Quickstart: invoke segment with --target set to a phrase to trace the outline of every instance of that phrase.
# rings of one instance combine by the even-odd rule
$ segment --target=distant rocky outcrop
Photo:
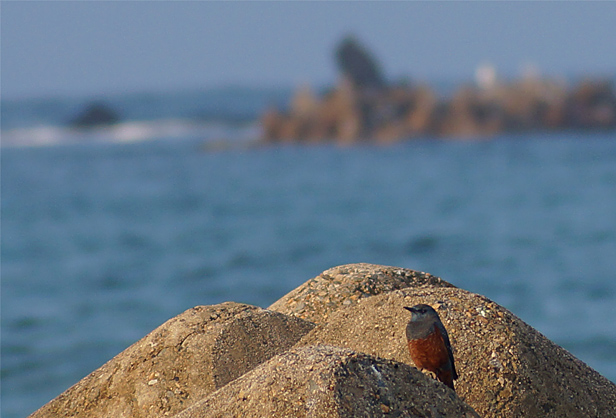
[[[606,81],[598,82],[586,80],[574,88],[566,99],[566,106],[565,117],[570,123],[572,127],[581,129],[602,128],[606,129],[616,127],[616,96],[612,84]]]
[[[70,121],[70,126],[77,128],[89,128],[112,125],[117,123],[121,120],[119,114],[108,105],[102,102],[92,102],[85,107],[77,116]]]
[[[342,74],[346,78],[358,89],[382,88],[385,84],[384,78],[382,74],[377,61],[371,56],[370,52],[366,49],[354,37],[350,36],[342,41],[338,46],[335,54],[338,67]]]
[[[266,309],[229,302],[220,305],[196,307],[168,321],[34,413],[31,417],[73,416],[198,418],[235,416],[258,417],[307,417],[404,416],[427,417],[616,417],[616,385],[552,342],[504,308],[484,297],[458,288],[430,274],[401,268],[366,264],[351,264],[330,269],[293,290]],[[460,378],[456,382],[456,392],[413,367],[406,348],[405,327],[410,315],[402,307],[425,302],[437,310],[449,333]]]
[[[545,79],[534,76],[506,82],[491,77],[489,83],[481,82],[476,85],[463,85],[448,97],[440,97],[430,86],[417,83],[387,83],[380,70],[380,65],[357,39],[350,37],[344,39],[336,49],[335,56],[341,76],[337,86],[320,96],[311,91],[308,86],[303,86],[296,93],[287,112],[272,108],[266,111],[261,120],[263,141],[267,143],[294,142],[312,143],[319,142],[355,143],[364,141],[377,142],[390,142],[421,137],[455,138],[462,137],[485,137],[508,132],[530,132],[572,129],[616,129],[616,92],[612,82],[590,79],[570,86],[563,81]]]

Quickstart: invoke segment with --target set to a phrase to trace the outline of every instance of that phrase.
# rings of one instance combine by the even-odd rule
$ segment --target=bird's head
[[[403,308],[411,312],[412,316],[410,321],[419,321],[431,319],[438,318],[438,315],[434,309],[430,306],[426,304],[419,304],[412,307],[405,307]]]

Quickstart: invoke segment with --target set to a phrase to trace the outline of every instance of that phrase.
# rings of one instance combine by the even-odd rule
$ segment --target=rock
[[[284,116],[280,112],[273,108],[271,108],[266,110],[263,114],[261,118],[262,135],[261,136],[262,140],[268,142],[280,142],[285,139],[286,139],[281,131],[285,120]]]
[[[406,346],[405,327],[410,315],[402,308],[424,302],[435,307],[448,331],[452,343],[457,370],[460,377],[455,383],[458,395],[483,417],[599,417],[616,416],[616,385],[605,378],[502,307],[484,297],[457,288],[440,286],[407,287],[360,300],[345,309],[332,310],[326,322],[322,322],[299,341],[298,346],[321,345],[332,345],[412,365]]]
[[[529,78],[521,81],[512,83],[507,86],[502,86],[494,91],[494,101],[500,104],[504,111],[506,122],[502,130],[511,131],[523,131],[558,128],[563,126],[564,120],[563,110],[567,92],[565,84],[555,81],[536,78]]]
[[[171,319],[131,346],[31,415],[32,418],[65,416],[80,417],[158,417],[174,415],[263,362],[289,348],[315,325],[306,321],[252,306],[228,302],[219,305],[195,307]]]
[[[616,127],[616,93],[611,82],[607,81],[597,81],[585,80],[572,91],[568,98],[566,106],[567,118],[569,125],[574,128],[583,129],[597,128],[608,129]]]
[[[302,118],[307,119],[313,116],[318,107],[319,103],[317,98],[314,94],[312,90],[309,85],[305,85],[298,89],[291,101],[291,113],[295,116]]]
[[[428,273],[408,269],[362,263],[338,266],[325,271],[318,276],[307,281],[272,304],[268,309],[294,316],[316,323],[325,323],[331,314],[340,308],[354,304],[361,299],[398,289],[409,287],[454,287],[449,283]]]
[[[479,417],[476,413],[450,390],[407,365],[336,347],[315,346],[294,349],[273,358],[212,394],[199,403],[177,415],[176,418],[250,417],[309,417],[313,418],[390,416],[395,417]]]
[[[333,268],[308,281],[273,304],[270,310],[229,302],[218,305],[195,307],[168,321],[34,413],[31,417],[151,417],[174,416],[181,418],[236,416],[300,416],[323,417],[382,416],[478,416],[499,418],[520,417],[616,417],[616,385],[552,342],[504,308],[484,297],[458,288],[430,274],[400,268],[366,264],[351,264]],[[405,327],[410,315],[403,307],[426,302],[436,309],[449,333],[459,378],[454,392],[428,375],[414,369],[406,346]]]
[[[109,106],[101,102],[92,102],[83,111],[70,122],[70,126],[78,128],[92,128],[94,127],[112,125],[118,123],[120,119],[119,115]]]
[[[336,142],[344,145],[365,142],[389,143],[419,137],[484,138],[510,132],[516,133],[571,129],[616,129],[616,94],[613,81],[586,80],[571,89],[560,79],[544,79],[534,76],[506,82],[493,78],[480,86],[464,85],[444,97],[439,97],[428,86],[417,86],[407,82],[395,85],[386,83],[378,64],[369,52],[354,37],[347,37],[338,45],[335,54],[341,76],[337,85],[323,97],[317,97],[304,86],[295,93],[289,113],[266,112],[262,118],[263,133],[260,138],[266,142]]]
[[[335,52],[336,61],[341,72],[346,78],[352,82],[355,87],[360,88],[382,88],[385,83],[378,64],[365,47],[360,44],[358,40],[351,36],[342,40]]]
[[[362,114],[360,96],[358,92],[349,80],[343,79],[339,87],[328,94],[325,99],[317,114],[318,117],[313,125],[315,129],[311,132],[314,136],[319,137],[323,136],[331,140],[332,138],[338,142],[346,144],[357,141],[363,137],[365,129],[365,122]]]

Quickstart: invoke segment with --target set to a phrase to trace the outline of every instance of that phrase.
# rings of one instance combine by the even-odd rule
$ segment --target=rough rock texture
[[[268,309],[295,316],[317,323],[323,323],[327,321],[331,313],[339,309],[353,305],[360,299],[407,287],[454,287],[450,283],[430,274],[409,269],[361,263],[338,266],[325,271],[318,276],[309,280],[284,296],[271,305]]]
[[[236,416],[259,417],[308,416],[312,417],[397,416],[417,417],[458,416],[477,416],[468,404],[483,417],[616,417],[616,386],[502,307],[482,296],[457,288],[435,276],[407,269],[366,264],[353,264],[333,268],[308,281],[273,304],[270,310],[230,302],[218,305],[195,307],[168,321],[34,413],[31,417],[155,417],[176,415],[180,418]],[[444,385],[414,369],[406,347],[405,327],[410,315],[403,307],[425,302],[436,309],[449,333],[460,378],[455,382],[457,395]]]
[[[460,378],[455,382],[457,393],[483,417],[601,417],[616,416],[616,385],[552,342],[508,311],[486,298],[457,288],[432,287],[402,289],[358,301],[355,305],[332,313],[327,322],[319,325],[301,339],[297,346],[323,344],[341,347],[413,365],[406,348],[405,327],[410,315],[403,307],[425,302],[435,307],[449,333]]]
[[[476,413],[448,388],[426,377],[410,366],[335,347],[318,346],[298,348],[275,357],[219,390],[197,404],[177,415],[176,418],[249,417],[350,417],[479,417]]]
[[[174,415],[263,362],[289,348],[315,325],[309,322],[252,306],[229,302],[211,306],[200,306],[190,309],[166,322],[34,413],[31,418],[64,416],[77,417],[154,417]]]

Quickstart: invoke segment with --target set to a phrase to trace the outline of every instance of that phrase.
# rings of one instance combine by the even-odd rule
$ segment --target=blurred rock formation
[[[90,128],[111,125],[118,123],[120,120],[119,114],[108,105],[102,102],[91,102],[77,116],[70,121],[70,126],[77,128]]]
[[[385,83],[378,64],[367,49],[360,44],[358,40],[351,36],[349,36],[342,41],[337,48],[335,54],[338,67],[342,74],[357,88],[379,88],[383,87]]]
[[[393,84],[386,82],[379,65],[370,52],[353,37],[347,37],[336,47],[335,56],[342,77],[334,88],[319,97],[307,86],[302,86],[293,97],[289,111],[283,112],[277,109],[269,109],[262,117],[262,141],[267,142],[333,142],[348,144],[365,141],[376,142],[391,142],[419,137],[430,138],[487,137],[507,132],[520,133],[573,129],[584,130],[616,128],[616,93],[612,82],[588,79],[570,86],[563,81],[541,78],[536,74],[507,82],[499,81],[494,70],[487,75],[482,71],[476,85],[462,85],[449,97],[439,97],[430,86],[416,83]]]

